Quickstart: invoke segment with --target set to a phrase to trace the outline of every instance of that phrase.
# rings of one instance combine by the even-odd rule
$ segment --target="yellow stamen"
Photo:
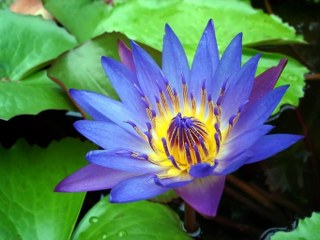
[[[162,105],[166,113],[169,114],[170,111],[169,108],[167,100],[163,92],[161,90],[160,94],[160,98],[161,98]]]
[[[206,89],[203,88],[201,94],[201,99],[200,112],[200,116],[203,116],[206,108],[206,100],[207,96]]]

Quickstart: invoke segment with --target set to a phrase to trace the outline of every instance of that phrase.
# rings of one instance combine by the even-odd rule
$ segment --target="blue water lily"
[[[148,199],[172,189],[193,208],[204,215],[215,216],[224,186],[226,175],[238,169],[243,165],[263,160],[287,148],[300,139],[302,136],[286,134],[268,134],[274,127],[265,123],[276,107],[289,86],[274,87],[287,61],[282,59],[278,65],[255,77],[257,66],[260,57],[258,53],[241,67],[242,45],[242,34],[238,34],[230,43],[220,59],[214,29],[213,22],[209,21],[200,40],[191,68],[181,43],[170,27],[166,25],[163,43],[162,70],[155,62],[139,45],[131,40],[131,50],[122,43],[118,44],[121,63],[108,57],[102,57],[102,66],[122,101],[118,101],[96,93],[83,90],[71,90],[70,93],[75,102],[95,120],[80,120],[75,123],[75,128],[82,134],[103,149],[89,152],[85,158],[91,163],[65,179],[56,187],[56,191],[89,191],[112,188],[109,201],[117,203]]]

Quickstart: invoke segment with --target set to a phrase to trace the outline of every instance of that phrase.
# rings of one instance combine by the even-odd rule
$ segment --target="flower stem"
[[[186,231],[190,234],[191,234],[197,231],[199,227],[199,226],[196,221],[196,213],[194,209],[188,204],[185,201],[185,207],[184,222],[184,226]]]

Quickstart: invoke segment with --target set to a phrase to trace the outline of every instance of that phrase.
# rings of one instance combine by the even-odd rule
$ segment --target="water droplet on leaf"
[[[101,238],[102,239],[104,240],[107,239],[107,235],[105,234],[103,234]]]
[[[89,218],[89,222],[90,224],[94,224],[98,222],[98,217],[94,216]]]
[[[121,238],[127,236],[128,235],[126,231],[122,231],[118,232],[117,236],[118,234],[118,238],[119,236]]]

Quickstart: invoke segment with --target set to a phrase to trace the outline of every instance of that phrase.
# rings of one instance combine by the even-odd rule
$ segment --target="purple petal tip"
[[[169,24],[167,22],[165,25],[165,31],[166,33],[170,32],[174,32],[173,31]]]
[[[73,89],[69,89],[69,93],[73,98],[73,95],[78,94],[76,93],[80,90],[75,89],[71,88]]]
[[[207,24],[206,29],[210,28],[214,29],[214,24],[212,19],[210,19]]]
[[[286,65],[288,61],[288,59],[286,58],[284,58],[280,60],[278,66],[280,67],[281,65],[283,69]]]
[[[69,183],[70,181],[68,177],[64,179],[58,183],[54,189],[54,192],[75,192],[75,191]]]

